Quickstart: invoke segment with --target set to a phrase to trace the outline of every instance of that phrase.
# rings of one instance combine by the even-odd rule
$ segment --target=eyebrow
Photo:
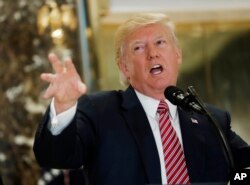
[[[136,41],[132,41],[129,45],[128,44],[129,48],[132,48],[137,45],[141,44],[145,44],[145,41],[139,40],[134,40]]]
[[[155,39],[155,40],[160,39],[168,39],[168,36],[160,35],[161,36],[157,36]]]
[[[136,40],[132,41],[129,45],[129,47],[131,47],[138,44],[143,44],[146,42],[142,40]],[[166,35],[161,34],[161,35],[155,37],[153,40],[156,40],[164,38],[164,39],[168,39],[170,38]]]
[[[130,45],[132,46],[136,44],[146,43],[145,42],[145,41],[140,40],[137,40],[133,41]]]

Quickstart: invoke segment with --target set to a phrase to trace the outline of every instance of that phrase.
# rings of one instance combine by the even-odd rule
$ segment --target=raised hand
[[[79,97],[87,92],[87,88],[86,86],[82,81],[80,77],[75,68],[75,67],[70,58],[66,59],[63,64],[55,54],[51,53],[48,57],[51,64],[55,72],[54,74],[50,73],[45,73],[41,74],[41,79],[50,83],[44,95],[44,98],[47,99],[54,97],[55,107],[57,115],[58,114],[68,109],[74,105],[77,101]]]

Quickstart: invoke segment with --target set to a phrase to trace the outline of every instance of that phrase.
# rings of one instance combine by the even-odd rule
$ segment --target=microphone
[[[205,105],[199,97],[195,90],[192,86],[188,86],[187,93],[185,93],[180,89],[174,86],[170,86],[165,89],[164,94],[167,99],[173,104],[179,106],[184,109],[190,109],[201,114],[205,115],[211,121],[212,125],[214,128],[219,137],[222,147],[225,156],[230,168],[230,170],[234,170],[235,166],[233,156],[226,137],[223,132],[218,122],[217,121],[208,110]]]
[[[165,89],[164,93],[165,97],[173,104],[179,106],[184,109],[191,110],[192,110],[198,113],[204,114],[204,112],[201,106],[195,101],[195,97],[187,92],[188,93],[184,93],[182,90],[175,86],[169,86]]]

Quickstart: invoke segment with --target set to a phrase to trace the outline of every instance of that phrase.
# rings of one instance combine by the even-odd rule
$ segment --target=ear
[[[128,77],[129,75],[129,71],[127,66],[125,62],[122,61],[118,63],[119,68],[122,73],[123,73],[125,77]]]
[[[182,64],[182,51],[178,46],[176,49],[176,54],[177,60],[179,65]]]

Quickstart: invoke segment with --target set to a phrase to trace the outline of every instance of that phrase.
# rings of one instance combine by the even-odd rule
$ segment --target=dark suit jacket
[[[126,185],[161,184],[160,163],[155,141],[148,121],[145,113],[132,87],[130,87],[125,91],[116,91],[104,92],[82,97],[79,100],[76,114],[71,124],[58,136],[52,136],[47,127],[49,116],[48,110],[38,128],[35,139],[34,148],[35,155],[38,162],[42,167],[65,168],[77,168],[83,165],[88,174],[90,184],[115,185]],[[181,129],[186,160],[191,183],[202,182],[225,182],[229,180],[229,167],[223,153],[221,145],[212,125],[205,116],[192,112],[188,112],[178,108]],[[231,131],[230,124],[230,117],[228,113],[209,106],[212,115],[216,117],[226,135],[235,159],[238,168],[242,168],[250,165],[250,147],[237,135]],[[196,119],[198,124],[192,123],[191,118]]]

